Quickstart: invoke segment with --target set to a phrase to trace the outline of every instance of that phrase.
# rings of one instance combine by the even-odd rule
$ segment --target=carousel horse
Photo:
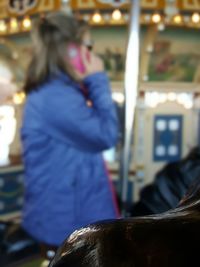
[[[174,162],[170,162],[165,165],[162,169],[157,172],[154,178],[152,183],[147,185],[143,187],[140,193],[139,200],[135,203],[133,203],[129,211],[131,217],[151,215],[165,212],[176,207],[180,201],[184,196],[193,182],[200,176],[200,147],[195,147],[189,151],[189,152],[184,158],[178,161]]]
[[[178,207],[157,215],[152,215],[133,218],[128,218],[94,223],[72,233],[69,237],[58,250],[54,258],[48,267],[195,267],[200,265],[199,249],[200,243],[200,176],[189,191],[185,198],[183,198]]]

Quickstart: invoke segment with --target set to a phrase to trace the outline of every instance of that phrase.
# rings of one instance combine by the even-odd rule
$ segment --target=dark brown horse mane
[[[191,187],[187,194],[176,208],[160,214],[133,218],[127,218],[116,220],[100,222],[93,224],[74,232],[63,244],[59,249],[49,267],[194,267],[198,266],[199,258],[200,230],[200,177]]]
[[[200,177],[197,179],[196,179],[190,187],[187,193],[186,194],[182,199],[179,204],[178,207],[183,207],[184,205],[186,209],[187,207],[187,206],[191,204],[192,205],[196,207],[196,205],[199,205],[200,207]]]

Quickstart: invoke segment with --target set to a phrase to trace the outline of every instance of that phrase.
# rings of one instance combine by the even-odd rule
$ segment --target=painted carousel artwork
[[[189,31],[182,29],[172,29],[167,29],[163,32],[159,33],[155,41],[153,46],[153,50],[150,56],[149,71],[148,76],[150,81],[160,81],[183,82],[199,82],[200,78],[200,53],[199,49],[200,43],[200,38],[195,29]]]
[[[13,11],[18,14],[24,14],[32,9],[36,6],[38,1],[36,0],[9,0],[8,3],[8,9],[11,11]]]

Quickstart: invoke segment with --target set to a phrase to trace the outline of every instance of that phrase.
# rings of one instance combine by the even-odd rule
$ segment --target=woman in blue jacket
[[[94,221],[118,217],[102,156],[102,151],[116,145],[118,133],[118,124],[115,109],[112,101],[108,78],[103,70],[103,65],[100,59],[86,48],[90,40],[88,25],[64,14],[59,13],[49,15],[35,24],[33,31],[33,56],[28,70],[25,88],[27,96],[21,133],[25,171],[25,200],[24,204],[22,226],[28,233],[40,242],[48,245],[59,246],[64,239],[76,229]],[[70,57],[74,55],[74,50],[70,56],[68,48],[72,45],[81,50],[82,69],[78,70]]]

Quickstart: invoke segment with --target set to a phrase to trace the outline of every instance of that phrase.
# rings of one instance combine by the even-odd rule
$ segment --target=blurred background
[[[174,162],[179,162],[190,152],[193,147],[198,147],[200,142],[200,11],[200,2],[188,0],[142,0],[140,17],[140,61],[138,95],[136,103],[131,147],[127,197],[129,205],[133,206],[140,198],[141,190],[155,181],[156,174],[165,166]],[[23,201],[23,166],[21,158],[21,147],[19,135],[24,104],[27,96],[22,92],[25,74],[32,52],[30,33],[33,19],[58,10],[70,13],[85,20],[91,25],[92,35],[94,42],[94,51],[103,59],[106,70],[111,80],[112,96],[116,104],[120,122],[120,139],[117,146],[105,152],[104,156],[106,160],[120,200],[121,192],[121,177],[120,173],[124,135],[124,107],[125,103],[124,84],[125,67],[129,29],[131,1],[127,0],[37,0],[0,0],[0,7],[0,220],[20,220],[20,213]],[[133,48],[131,57],[134,63],[136,55]]]

